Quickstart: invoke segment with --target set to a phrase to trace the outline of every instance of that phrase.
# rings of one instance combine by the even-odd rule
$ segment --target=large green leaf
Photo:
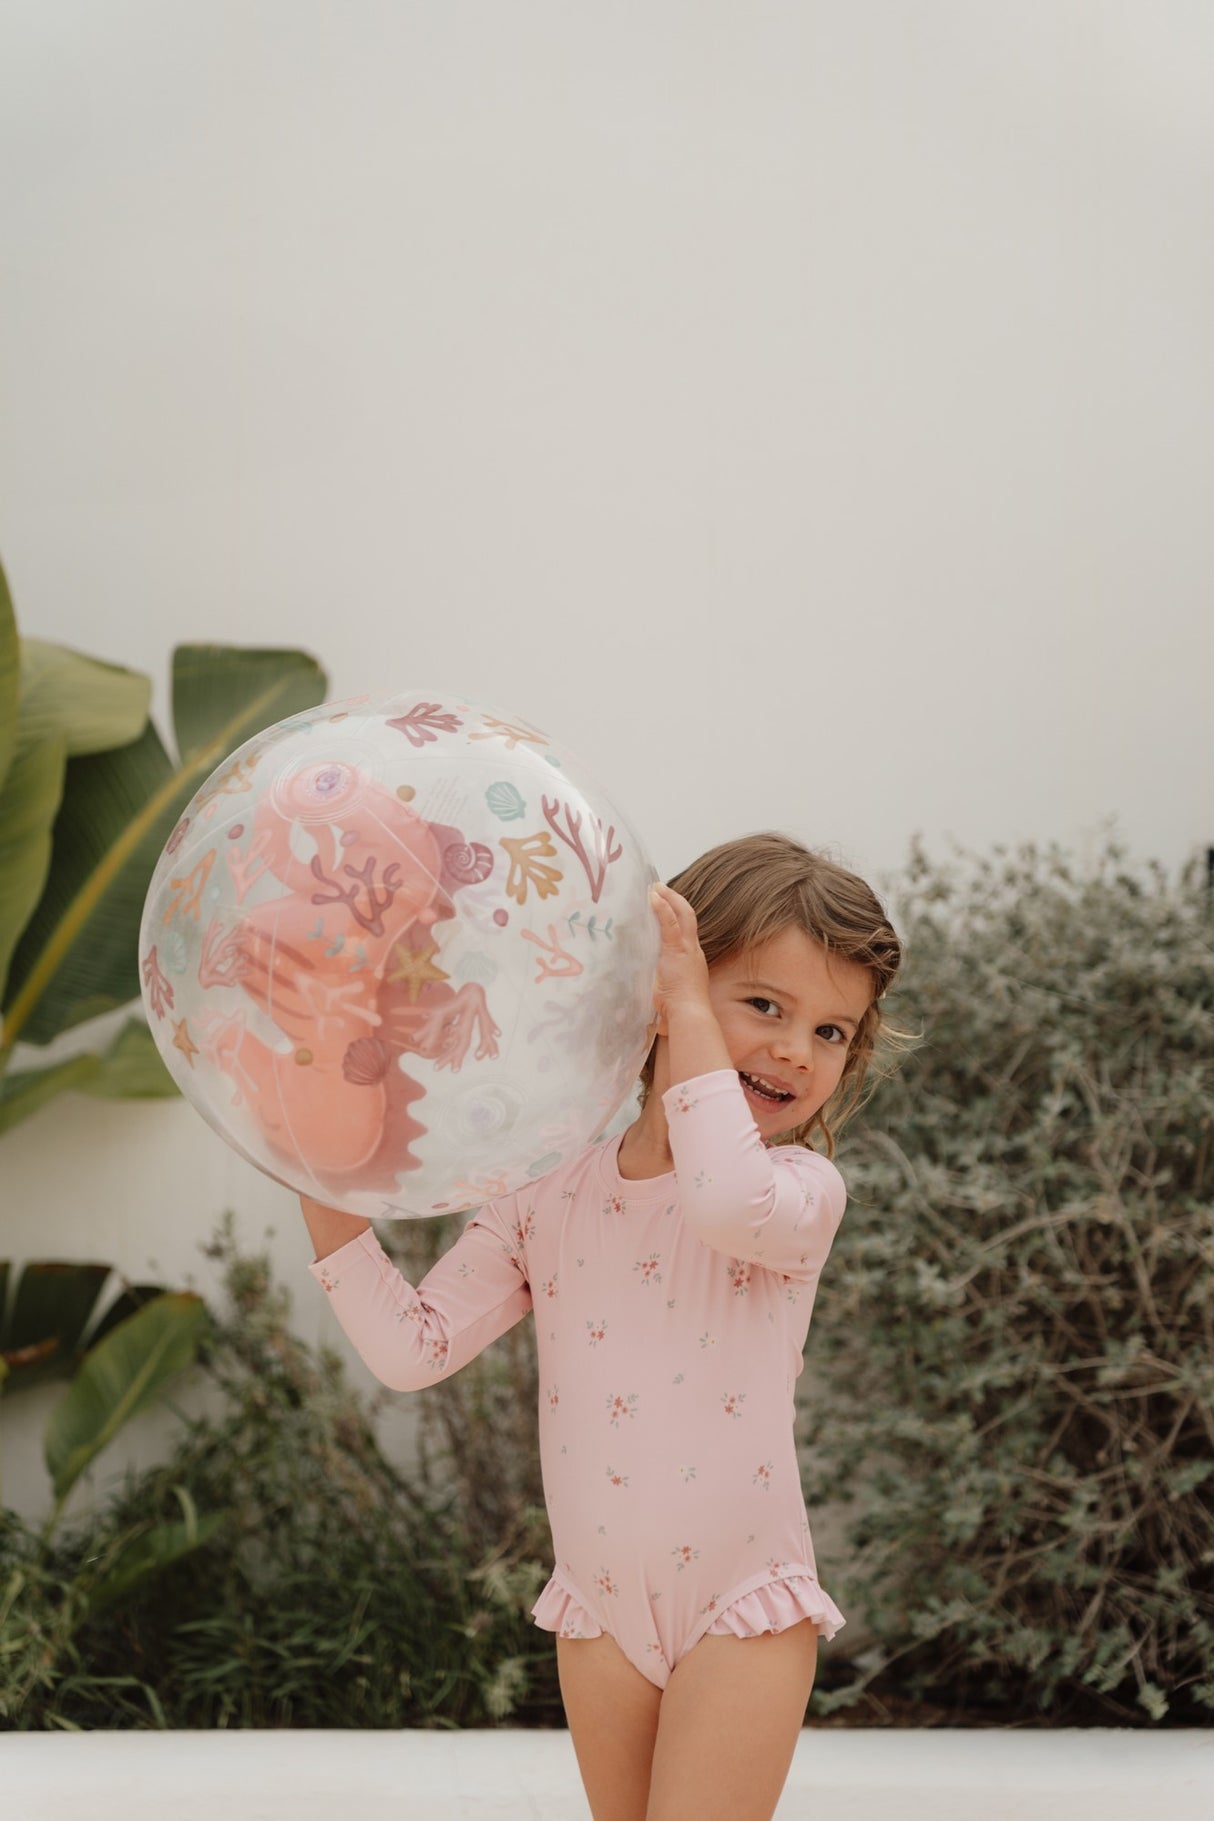
[[[0,1135],[39,1110],[64,1090],[86,1088],[101,1066],[101,1059],[93,1054],[83,1054],[35,1071],[21,1071],[0,1075]]]
[[[60,807],[67,757],[121,746],[135,740],[146,723],[150,684],[147,678],[43,641],[25,640],[20,643],[20,687],[14,745],[0,798],[0,998],[12,956],[44,889],[52,861],[52,828]]]
[[[99,1067],[81,1084],[84,1091],[95,1097],[110,1099],[144,1099],[177,1097],[180,1091],[163,1060],[148,1026],[141,1018],[132,1018],[126,1022],[109,1048],[99,1060]]]
[[[33,1261],[25,1266],[18,1281],[11,1311],[0,1327],[0,1347],[12,1375],[10,1389],[25,1387],[71,1370],[76,1361],[78,1348],[111,1270],[107,1264],[52,1261]]]
[[[0,1134],[12,1128],[68,1088],[109,1099],[175,1097],[180,1091],[162,1060],[146,1024],[132,1017],[104,1052],[88,1052],[38,1070],[11,1072],[0,1077]]]
[[[62,737],[69,756],[112,749],[137,739],[147,721],[152,684],[146,675],[102,661],[59,644],[28,638],[21,639],[20,736],[33,740]]]
[[[20,694],[20,667],[19,646],[15,615],[4,569],[0,564],[0,790],[15,751],[17,731],[18,705]]]
[[[52,864],[43,894],[13,957],[7,989],[4,1035],[6,1048],[19,1037],[42,1044],[71,1026],[137,997],[139,990],[137,936],[145,895],[162,848],[190,797],[224,758],[260,730],[323,700],[326,677],[314,660],[303,652],[242,650],[208,646],[179,648],[174,657],[174,709],[182,736],[179,760],[171,760],[153,726],[148,725],[139,739],[115,750],[69,758],[62,805],[54,826]]]
[[[194,1359],[207,1314],[201,1298],[187,1292],[173,1292],[155,1299],[112,1331],[87,1354],[65,1397],[52,1416],[45,1435],[45,1458],[60,1505],[83,1470],[133,1416],[154,1403]]]
[[[43,891],[51,865],[52,847],[51,830],[61,801],[67,754],[62,738],[47,738],[31,742],[19,738],[0,793],[0,1005],[3,997],[12,956]]]

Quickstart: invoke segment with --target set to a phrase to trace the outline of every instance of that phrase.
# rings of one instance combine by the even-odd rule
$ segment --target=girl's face
[[[774,1138],[813,1118],[838,1086],[856,1030],[873,999],[873,979],[867,967],[833,954],[799,928],[791,925],[754,949],[726,956],[709,967],[709,997],[762,1138]]]

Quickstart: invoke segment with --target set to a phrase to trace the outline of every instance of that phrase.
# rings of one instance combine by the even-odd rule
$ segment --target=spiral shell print
[[[479,884],[489,877],[493,869],[494,859],[491,850],[482,842],[452,844],[445,849],[443,855],[443,876],[454,885],[468,885]]]

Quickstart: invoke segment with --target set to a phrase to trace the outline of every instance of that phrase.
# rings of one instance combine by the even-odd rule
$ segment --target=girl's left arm
[[[844,1212],[846,1193],[841,1175],[830,1159],[797,1146],[766,1148],[751,1115],[735,1069],[723,1068],[680,1082],[663,1094],[671,1150],[678,1179],[680,1207],[688,1227],[705,1243],[725,1254],[804,1281],[815,1280],[826,1260]]]

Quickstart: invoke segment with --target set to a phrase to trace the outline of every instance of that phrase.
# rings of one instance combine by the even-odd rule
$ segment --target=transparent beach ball
[[[139,937],[144,1004],[160,1051],[183,1093],[224,1139],[255,1166],[292,1189],[370,1218],[417,1218],[470,1208],[545,1175],[602,1134],[633,1088],[647,1049],[658,948],[658,926],[647,897],[656,874],[635,833],[574,758],[525,721],[436,691],[409,691],[327,704],[265,730],[231,755],[197,792],[169,839],[150,884]]]

